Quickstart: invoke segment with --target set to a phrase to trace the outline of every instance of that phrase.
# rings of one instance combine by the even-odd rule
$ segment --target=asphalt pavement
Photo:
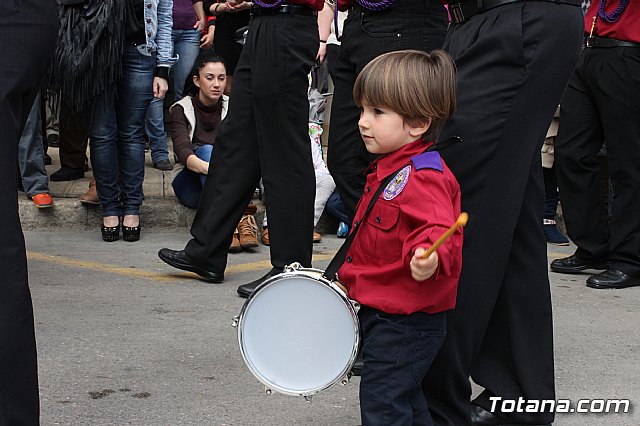
[[[245,299],[236,296],[236,287],[260,276],[270,268],[268,247],[260,246],[256,251],[231,254],[224,284],[204,284],[193,275],[173,269],[159,260],[156,254],[161,247],[181,249],[189,238],[187,228],[143,230],[141,241],[102,243],[97,226],[94,230],[72,230],[26,231],[30,281],[34,306],[38,345],[42,425],[360,425],[357,377],[345,386],[337,385],[307,401],[302,398],[276,394],[266,396],[263,385],[246,369],[239,350],[236,330],[231,326],[232,318],[239,313]],[[575,402],[580,399],[631,399],[630,414],[557,414],[555,425],[640,425],[640,288],[617,290],[591,290],[583,284],[588,275],[563,275],[550,273],[554,309],[557,397]],[[326,234],[322,242],[314,246],[314,267],[324,268],[343,241]],[[571,254],[574,248],[549,246],[549,260]]]

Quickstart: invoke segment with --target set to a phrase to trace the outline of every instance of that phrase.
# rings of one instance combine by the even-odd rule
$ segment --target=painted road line
[[[40,252],[28,251],[27,258],[31,261],[40,261],[58,265],[105,272],[113,274],[139,278],[162,282],[170,282],[178,280],[181,278],[193,279],[195,275],[184,273],[162,273],[149,271],[142,269],[127,267],[120,267],[93,261],[87,261],[56,255],[52,255]],[[272,266],[269,260],[259,261],[231,265],[226,268],[225,274],[247,272],[270,269]],[[332,259],[337,251],[326,251],[313,256],[313,262]]]

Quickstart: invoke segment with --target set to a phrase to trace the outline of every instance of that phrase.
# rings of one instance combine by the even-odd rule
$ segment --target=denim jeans
[[[207,175],[197,173],[185,168],[177,174],[172,182],[172,186],[175,194],[179,201],[184,205],[191,208],[197,208],[198,204],[206,179]],[[195,151],[195,155],[199,158],[210,163],[211,156],[213,151],[213,145],[203,145]]]
[[[142,185],[144,178],[144,123],[146,111],[153,96],[152,87],[156,62],[155,56],[146,56],[140,53],[135,46],[126,45],[122,60],[122,76],[117,85],[117,100],[105,92],[97,98],[92,115],[90,135],[90,151],[92,165],[103,216],[138,215],[142,201]]]
[[[349,217],[348,217],[343,204],[339,193],[336,188],[330,196],[327,201],[326,205],[326,209],[329,213],[340,221],[345,223],[350,226]]]
[[[18,161],[24,189],[26,195],[30,198],[39,193],[49,193],[47,173],[45,169],[43,136],[41,114],[41,95],[39,94],[36,98],[30,112],[18,145]]]
[[[186,79],[190,76],[193,65],[199,53],[200,35],[196,29],[182,30],[177,30],[172,30],[173,56],[179,56],[179,60],[174,66],[171,71],[173,78],[174,101],[178,101],[183,98],[183,92]],[[146,119],[146,132],[150,142],[151,156],[153,162],[156,163],[162,160],[168,160],[168,151],[167,136],[164,126],[164,100],[160,99],[154,98],[151,103],[148,109]]]
[[[559,197],[557,186],[556,167],[551,168],[542,168],[543,172],[545,192],[545,200],[543,218],[555,220]]]

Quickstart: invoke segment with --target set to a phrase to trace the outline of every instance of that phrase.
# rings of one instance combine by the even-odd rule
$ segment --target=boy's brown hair
[[[455,68],[454,62],[446,52],[437,49],[430,53],[414,50],[405,50],[386,53],[377,57],[365,66],[356,79],[353,91],[353,98],[358,107],[365,103],[377,107],[388,108],[401,115],[409,125],[431,119],[431,125],[423,136],[426,141],[435,141],[447,119],[452,115],[455,109],[456,97]]]

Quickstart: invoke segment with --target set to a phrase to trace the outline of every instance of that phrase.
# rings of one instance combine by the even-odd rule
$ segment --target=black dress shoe
[[[245,284],[241,285],[237,288],[237,292],[240,296],[244,298],[248,298],[255,290],[258,286],[268,279],[283,272],[282,268],[273,267],[269,272],[260,278],[252,282]]]
[[[178,269],[196,273],[198,275],[205,281],[215,283],[221,283],[224,279],[224,274],[222,273],[209,271],[194,264],[192,260],[187,256],[183,250],[178,251],[165,248],[159,250],[158,255],[164,262]]]
[[[499,413],[495,413],[491,412],[476,404],[471,405],[470,419],[473,426],[484,426],[491,425],[510,426],[521,425],[525,423],[514,422],[503,416]],[[538,426],[551,426],[548,424],[543,425]]]
[[[84,177],[84,170],[81,168],[73,168],[62,166],[59,170],[51,174],[49,178],[52,181],[68,181],[80,179]]]
[[[568,257],[554,260],[550,265],[550,269],[552,272],[572,274],[588,269],[604,270],[608,268],[610,263],[608,260],[591,260],[579,258],[575,254]]]
[[[57,148],[60,146],[59,141],[59,135],[54,133],[47,135],[47,144],[49,147],[53,147]]]
[[[608,269],[608,270],[593,276],[587,279],[587,287],[598,289],[618,289],[636,286],[640,286],[640,279],[635,278],[621,271],[614,269]]]
[[[470,416],[472,425],[500,425],[504,424],[504,420],[496,414],[491,412],[476,404],[472,404],[471,409]]]

